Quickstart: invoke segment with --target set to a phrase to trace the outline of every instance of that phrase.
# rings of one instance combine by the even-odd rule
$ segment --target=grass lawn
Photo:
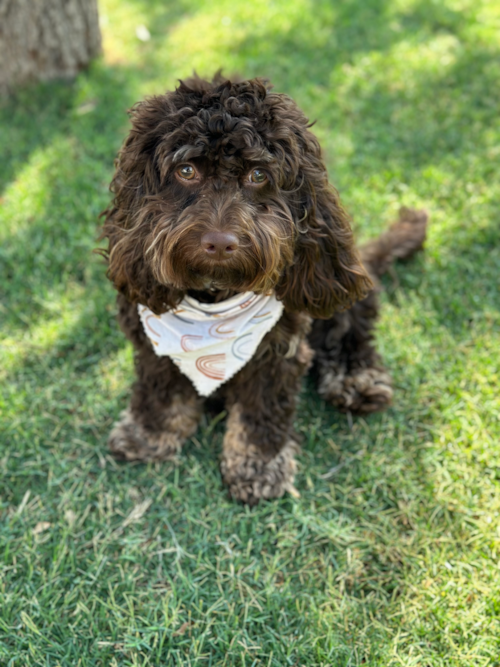
[[[487,0],[148,0],[100,0],[105,55],[71,84],[53,83],[28,88],[0,105],[0,430],[0,666],[288,666],[467,667],[500,665],[500,296],[500,183],[500,4]],[[99,213],[107,205],[114,157],[129,127],[125,110],[144,95],[163,91],[194,69],[207,76],[219,67],[249,76],[264,75],[297,100],[316,125],[332,178],[352,216],[360,240],[379,234],[402,204],[427,207],[433,216],[426,252],[387,278],[377,338],[396,385],[395,404],[384,414],[350,421],[304,388],[296,424],[304,439],[297,480],[300,499],[288,497],[250,509],[228,501],[217,467],[223,426],[208,419],[184,449],[179,465],[120,465],[107,455],[106,438],[112,424],[126,404],[132,375],[132,352],[115,323],[115,297],[95,248]],[[151,40],[143,42],[135,34],[140,24],[149,28]]]

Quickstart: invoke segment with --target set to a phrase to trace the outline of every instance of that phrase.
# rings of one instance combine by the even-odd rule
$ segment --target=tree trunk
[[[73,77],[78,71],[87,66],[92,57],[100,53],[101,47],[101,39],[98,21],[97,0],[0,0],[0,92],[10,91],[14,86],[34,80],[43,80]]]

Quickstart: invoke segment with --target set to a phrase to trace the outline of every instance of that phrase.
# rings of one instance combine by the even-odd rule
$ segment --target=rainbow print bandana
[[[202,303],[187,295],[177,308],[158,316],[146,307],[139,304],[138,310],[144,329],[158,356],[168,356],[191,381],[199,394],[206,397],[213,393],[219,386],[230,379],[251,359],[264,336],[275,326],[283,311],[283,305],[273,294],[261,295],[246,291],[214,305]]]

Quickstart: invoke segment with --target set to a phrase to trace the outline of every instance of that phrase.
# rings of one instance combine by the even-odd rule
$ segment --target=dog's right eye
[[[254,168],[247,177],[249,181],[254,184],[261,184],[267,181],[268,179],[266,172],[259,168]]]
[[[196,173],[194,168],[190,165],[184,165],[179,167],[176,171],[177,175],[184,180],[191,180],[195,177]]]

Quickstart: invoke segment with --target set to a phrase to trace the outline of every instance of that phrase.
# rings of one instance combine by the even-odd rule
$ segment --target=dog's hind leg
[[[366,413],[384,409],[390,402],[392,397],[391,378],[384,369],[373,342],[373,329],[378,310],[377,296],[373,291],[368,297],[353,306],[349,311],[337,314],[328,321],[315,320],[310,337],[310,343],[316,352],[314,370],[319,394],[341,410],[357,413]]]
[[[379,289],[378,278],[386,272],[394,260],[408,258],[422,248],[425,239],[428,217],[426,212],[402,208],[398,221],[383,235],[361,248],[361,256],[376,286],[369,295],[346,312],[338,313],[328,320],[315,320],[309,339],[316,353],[314,371],[317,379],[319,395],[342,410],[357,413],[367,413],[384,409],[392,399],[392,383],[374,346],[373,331],[379,308],[377,293]]]

